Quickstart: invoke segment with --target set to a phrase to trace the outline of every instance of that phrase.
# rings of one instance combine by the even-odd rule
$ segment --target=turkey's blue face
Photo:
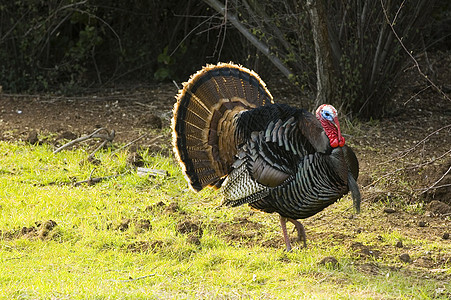
[[[334,122],[334,119],[337,118],[337,114],[335,110],[336,109],[329,105],[324,107],[320,110],[321,117],[331,122]]]
[[[324,104],[317,108],[316,115],[317,119],[320,121],[330,141],[330,146],[333,148],[340,146],[341,148],[345,143],[345,139],[342,137],[336,109],[332,105]]]

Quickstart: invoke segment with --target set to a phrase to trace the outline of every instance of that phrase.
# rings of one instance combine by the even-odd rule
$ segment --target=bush
[[[211,22],[205,22],[206,18],[193,17],[197,15],[207,15],[208,8],[202,2],[133,0],[121,1],[93,0],[89,1],[61,0],[37,1],[27,0],[25,1],[5,1],[0,4],[0,56],[1,66],[0,81],[5,91],[13,92],[58,90],[67,93],[78,92],[85,88],[132,80],[147,81],[177,79],[183,79],[206,62],[206,57],[214,53],[215,43],[209,43],[210,33],[215,37],[219,29],[211,28]],[[193,27],[208,34],[189,34]]]

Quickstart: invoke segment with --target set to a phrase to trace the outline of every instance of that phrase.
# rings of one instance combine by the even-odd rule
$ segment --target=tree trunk
[[[310,19],[315,47],[317,74],[317,93],[315,105],[316,107],[324,103],[333,103],[337,98],[333,96],[337,94],[335,75],[333,63],[331,44],[330,43],[327,22],[327,17],[323,0],[306,0],[307,6],[309,11]]]

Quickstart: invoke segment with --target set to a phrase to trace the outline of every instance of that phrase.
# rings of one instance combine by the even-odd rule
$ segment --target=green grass
[[[443,289],[451,289],[449,281],[423,273],[416,269],[401,266],[392,258],[359,258],[346,243],[337,243],[330,237],[310,239],[308,249],[298,249],[286,254],[280,235],[276,216],[251,211],[246,207],[220,209],[221,198],[217,192],[209,190],[196,194],[188,190],[187,185],[173,159],[156,154],[142,153],[147,167],[167,170],[169,175],[165,177],[140,178],[126,162],[127,152],[114,153],[106,151],[97,155],[101,165],[94,165],[85,161],[88,153],[82,149],[52,153],[52,147],[0,142],[0,299],[236,299],[443,299],[449,296]],[[451,248],[448,244],[433,245],[423,240],[405,239],[405,244],[425,249],[438,248],[449,252]],[[74,186],[74,182],[88,179],[91,175],[95,177],[119,175],[94,185]],[[180,230],[180,223],[188,222],[199,225],[202,231],[185,232]],[[370,243],[377,234],[365,232],[352,237],[357,241]],[[380,235],[392,244],[404,235],[398,232],[386,232]],[[335,256],[340,266],[320,265],[318,261],[327,256]],[[43,236],[40,225],[51,219],[58,224]],[[332,207],[341,215],[351,203],[348,198]],[[308,232],[318,235],[323,227],[309,227]],[[364,212],[359,218],[366,223],[370,221]],[[144,219],[152,228],[139,226]],[[449,262],[444,276],[451,276]],[[367,266],[377,266],[370,272],[364,270]],[[23,227],[34,229],[29,233],[24,233]]]

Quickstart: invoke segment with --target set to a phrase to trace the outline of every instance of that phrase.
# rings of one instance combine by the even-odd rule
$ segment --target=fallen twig
[[[110,142],[114,139],[115,135],[115,131],[114,130],[108,131],[108,129],[102,127],[96,130],[92,133],[88,135],[84,136],[81,137],[71,141],[60,147],[52,152],[55,154],[63,150],[64,149],[73,145],[76,143],[89,139],[94,138],[98,138],[104,140],[102,144],[92,152],[89,156],[92,157],[94,154],[96,152],[108,142]],[[101,130],[106,131],[106,134],[98,134]]]
[[[104,180],[117,177],[122,175],[124,174],[115,174],[117,175],[112,175],[103,177],[99,177],[91,178],[90,179],[77,182],[74,183],[74,186],[78,186],[84,183],[88,183],[86,184],[91,185],[101,182],[103,180]]]
[[[92,176],[96,168],[94,168],[91,172],[89,178],[90,179],[79,181],[74,183],[74,186],[78,186],[84,183],[87,183],[88,185],[92,185],[100,182],[107,179],[113,178],[124,175],[125,173],[118,174],[101,177],[92,178]]]

